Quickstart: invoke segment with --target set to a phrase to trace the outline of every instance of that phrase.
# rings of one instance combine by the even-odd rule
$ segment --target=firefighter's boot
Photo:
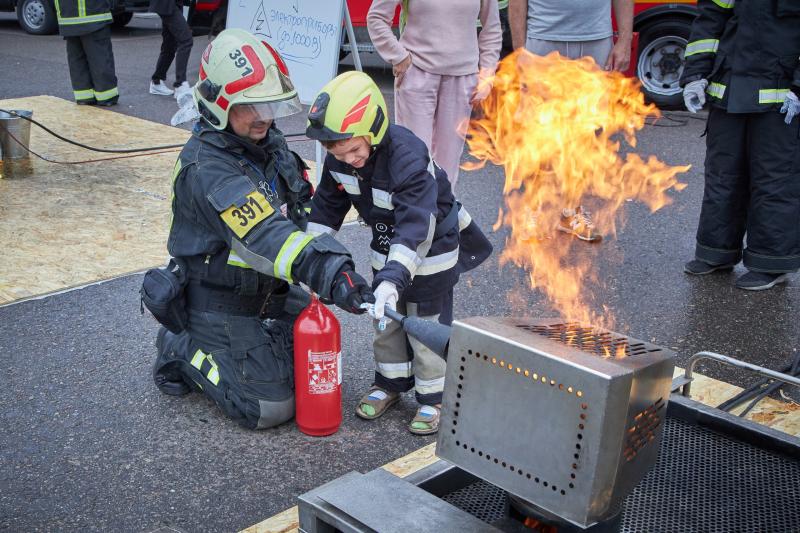
[[[173,396],[181,396],[190,393],[192,389],[189,386],[183,379],[180,369],[181,362],[175,358],[175,353],[167,343],[170,338],[174,338],[174,334],[170,333],[166,328],[162,326],[157,334],[156,343],[157,357],[153,366],[153,378],[156,385],[162,393]]]

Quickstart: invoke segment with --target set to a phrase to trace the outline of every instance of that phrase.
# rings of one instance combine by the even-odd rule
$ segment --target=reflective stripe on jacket
[[[456,283],[460,273],[478,265],[490,255],[492,248],[468,213],[456,204],[446,173],[433,162],[424,143],[405,127],[390,125],[384,138],[363,168],[357,169],[337,160],[331,155],[327,156],[319,186],[313,198],[308,230],[312,232],[334,234],[338,231],[350,207],[354,206],[362,218],[372,229],[371,264],[375,272],[374,285],[384,280],[393,282],[408,301],[414,302],[427,300],[450,290]],[[452,208],[459,210],[452,227],[437,227],[445,222]]]
[[[733,113],[761,112],[779,109],[792,86],[800,94],[800,0],[698,0],[699,13],[693,24],[685,55],[685,65],[681,80],[681,85],[703,78],[709,81],[708,92],[712,105],[724,108]]]
[[[111,7],[108,0],[55,0],[55,5],[60,34],[66,37],[84,35],[95,31],[112,22]]]
[[[350,255],[342,245],[329,236],[315,237],[305,231],[307,208],[310,202],[311,186],[302,177],[302,162],[288,149],[281,133],[273,126],[264,141],[258,144],[247,142],[228,132],[217,130],[199,123],[181,153],[174,174],[172,206],[173,217],[168,242],[168,251],[173,257],[185,259],[189,266],[189,278],[215,288],[234,290],[240,294],[251,293],[276,280],[305,283],[324,298],[329,298],[333,279],[343,267],[353,265]]]

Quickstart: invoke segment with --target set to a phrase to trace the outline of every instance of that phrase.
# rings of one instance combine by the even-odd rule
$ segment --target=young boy
[[[405,314],[451,324],[453,288],[461,273],[476,267],[492,253],[491,245],[469,215],[455,200],[445,172],[431,159],[426,145],[408,129],[390,124],[384,99],[374,81],[363,72],[352,71],[338,76],[323,88],[309,111],[307,136],[320,141],[328,151],[319,185],[313,199],[307,232],[335,235],[352,205],[372,229],[371,260],[374,276],[374,351],[376,370],[374,383],[361,399],[356,410],[357,415],[368,420],[378,418],[406,392],[413,387],[420,406],[408,428],[413,434],[428,435],[438,431],[446,362],[416,340],[406,336],[399,324],[390,321],[383,330],[378,327],[386,306]]]

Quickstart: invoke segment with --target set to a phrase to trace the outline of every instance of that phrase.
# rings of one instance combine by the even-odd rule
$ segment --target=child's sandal
[[[379,387],[373,385],[365,395],[361,399],[356,409],[356,414],[361,418],[368,420],[373,420],[383,415],[390,406],[398,402],[400,398],[400,394],[396,392],[385,391]]]
[[[412,420],[409,426],[409,430],[412,434],[419,435],[428,435],[436,433],[439,429],[440,415],[440,409],[434,406],[423,405],[419,407],[415,416]]]

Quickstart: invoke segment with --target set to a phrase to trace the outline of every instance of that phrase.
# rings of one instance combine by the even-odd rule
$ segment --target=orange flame
[[[592,202],[592,217],[600,233],[615,235],[617,219],[626,200],[635,199],[645,203],[653,212],[670,203],[669,189],[682,190],[685,186],[675,176],[691,167],[670,167],[651,155],[646,161],[635,153],[620,155],[623,140],[631,147],[636,147],[636,132],[644,127],[646,118],[660,116],[655,106],[645,104],[637,82],[616,72],[603,72],[591,59],[569,60],[553,53],[543,58],[522,50],[507,56],[500,64],[491,94],[482,104],[482,116],[469,123],[467,140],[470,153],[478,161],[465,164],[466,169],[480,168],[487,162],[503,166],[505,171],[504,200],[495,227],[508,226],[511,231],[500,259],[502,265],[510,262],[527,270],[531,287],[540,288],[565,319],[610,327],[614,323],[609,313],[594,313],[587,303],[584,284],[599,284],[590,261],[576,262],[569,252],[575,241],[554,235],[553,228],[560,222],[563,208],[574,208],[588,201]]]

